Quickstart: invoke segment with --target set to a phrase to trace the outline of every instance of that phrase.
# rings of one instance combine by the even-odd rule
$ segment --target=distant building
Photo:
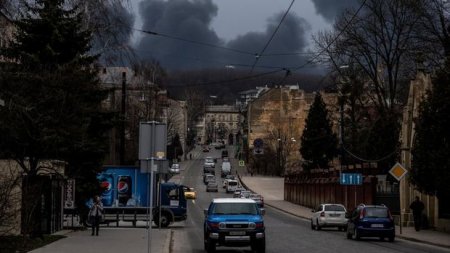
[[[301,144],[300,140],[305,126],[305,121],[308,115],[309,109],[314,100],[315,93],[307,93],[295,85],[291,86],[283,86],[269,89],[256,98],[249,101],[246,114],[246,133],[248,136],[248,147],[251,155],[254,148],[253,142],[257,139],[261,139],[264,144],[263,149],[270,150],[276,152],[282,152],[285,161],[281,162],[283,167],[291,169],[299,169],[301,158],[299,151]],[[333,126],[333,131],[337,132],[338,126],[339,113],[337,103],[337,94],[333,93],[323,93],[322,97],[328,108]]]
[[[226,144],[234,144],[241,128],[241,123],[243,119],[238,105],[212,105],[210,106],[206,106],[205,111],[205,115],[203,119],[203,126],[204,126],[201,137],[201,143],[212,142],[218,142],[222,141]]]
[[[161,90],[157,85],[147,81],[141,76],[136,74],[131,68],[125,67],[106,67],[99,70],[99,76],[102,87],[110,91],[108,97],[103,103],[104,107],[116,112],[125,120],[125,128],[124,132],[120,127],[112,129],[110,136],[110,150],[105,162],[106,164],[117,165],[133,165],[137,162],[139,130],[139,122],[156,120],[154,121],[164,122],[168,119],[166,110],[169,106],[169,101],[166,90]],[[123,139],[125,143],[124,149],[121,145]]]
[[[400,141],[402,145],[400,160],[401,164],[409,171],[413,161],[411,151],[415,134],[415,122],[417,122],[419,115],[420,104],[426,96],[427,91],[431,89],[432,85],[430,75],[419,71],[416,75],[415,79],[411,81],[407,103],[403,110],[402,131],[401,129]],[[444,201],[439,201],[438,197],[420,193],[417,189],[411,182],[408,176],[405,176],[400,182],[400,187],[399,191],[400,195],[400,210],[403,210],[402,215],[403,225],[410,226],[414,226],[412,212],[409,208],[410,205],[416,196],[420,196],[420,198],[425,205],[424,213],[426,216],[430,226],[442,231],[450,231],[450,205]]]

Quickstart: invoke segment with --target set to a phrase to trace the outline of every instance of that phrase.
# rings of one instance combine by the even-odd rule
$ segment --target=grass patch
[[[41,238],[31,238],[20,236],[0,236],[0,253],[22,253],[30,251],[34,249],[39,248],[58,240],[67,237],[60,235],[45,235]]]

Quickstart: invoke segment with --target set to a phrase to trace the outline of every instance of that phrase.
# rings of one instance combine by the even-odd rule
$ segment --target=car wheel
[[[161,213],[161,220],[159,220],[159,216],[157,213],[154,219],[154,222],[156,226],[160,226],[158,225],[161,224],[161,227],[164,228],[168,227],[170,224],[170,214],[166,213],[168,212],[165,212]]]
[[[394,242],[395,238],[395,236],[391,236],[390,238],[389,236],[389,242]]]
[[[316,230],[321,230],[321,227],[317,219],[316,221]]]
[[[360,236],[358,231],[357,228],[355,228],[354,233],[354,237],[356,240],[360,240]]]
[[[214,253],[216,250],[216,245],[215,241],[209,238],[208,238],[206,242],[205,243],[205,249],[207,253]]]

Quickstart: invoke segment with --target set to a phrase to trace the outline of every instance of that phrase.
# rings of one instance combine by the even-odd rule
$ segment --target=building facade
[[[411,150],[415,134],[415,123],[419,115],[420,104],[426,95],[426,92],[431,89],[432,85],[430,75],[422,72],[418,72],[415,79],[411,81],[408,99],[403,112],[403,116],[401,134],[400,140],[402,145],[400,161],[403,166],[410,171],[413,158],[411,152]],[[443,231],[450,231],[450,219],[441,217],[440,212],[439,200],[436,197],[420,193],[410,181],[408,175],[407,175],[400,180],[400,210],[402,210],[402,217],[403,225],[409,226],[413,226],[413,220],[412,211],[408,208],[417,195],[424,204],[425,208],[424,212],[427,217],[430,226]]]
[[[236,143],[236,137],[239,133],[241,129],[241,125],[243,118],[240,109],[239,105],[213,105],[205,107],[205,114],[203,120],[203,129],[200,139],[201,143],[222,142],[229,145]]]
[[[300,170],[301,156],[299,151],[301,144],[300,139],[303,133],[305,126],[305,121],[308,115],[310,107],[314,100],[315,93],[307,93],[295,85],[293,86],[283,86],[270,89],[261,94],[256,98],[250,101],[247,108],[247,122],[246,131],[248,142],[248,147],[250,154],[249,158],[255,160],[258,155],[254,150],[254,146],[255,140],[262,140],[263,144],[263,152],[274,151],[279,161],[277,161],[278,165],[288,170]],[[334,131],[337,132],[338,128],[338,121],[339,113],[337,103],[337,94],[333,93],[322,93],[322,98],[327,106]]]

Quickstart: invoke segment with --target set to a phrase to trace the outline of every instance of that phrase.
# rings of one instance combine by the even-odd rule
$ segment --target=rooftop
[[[214,200],[213,198],[213,203],[256,203],[253,199],[239,198],[215,198]]]

